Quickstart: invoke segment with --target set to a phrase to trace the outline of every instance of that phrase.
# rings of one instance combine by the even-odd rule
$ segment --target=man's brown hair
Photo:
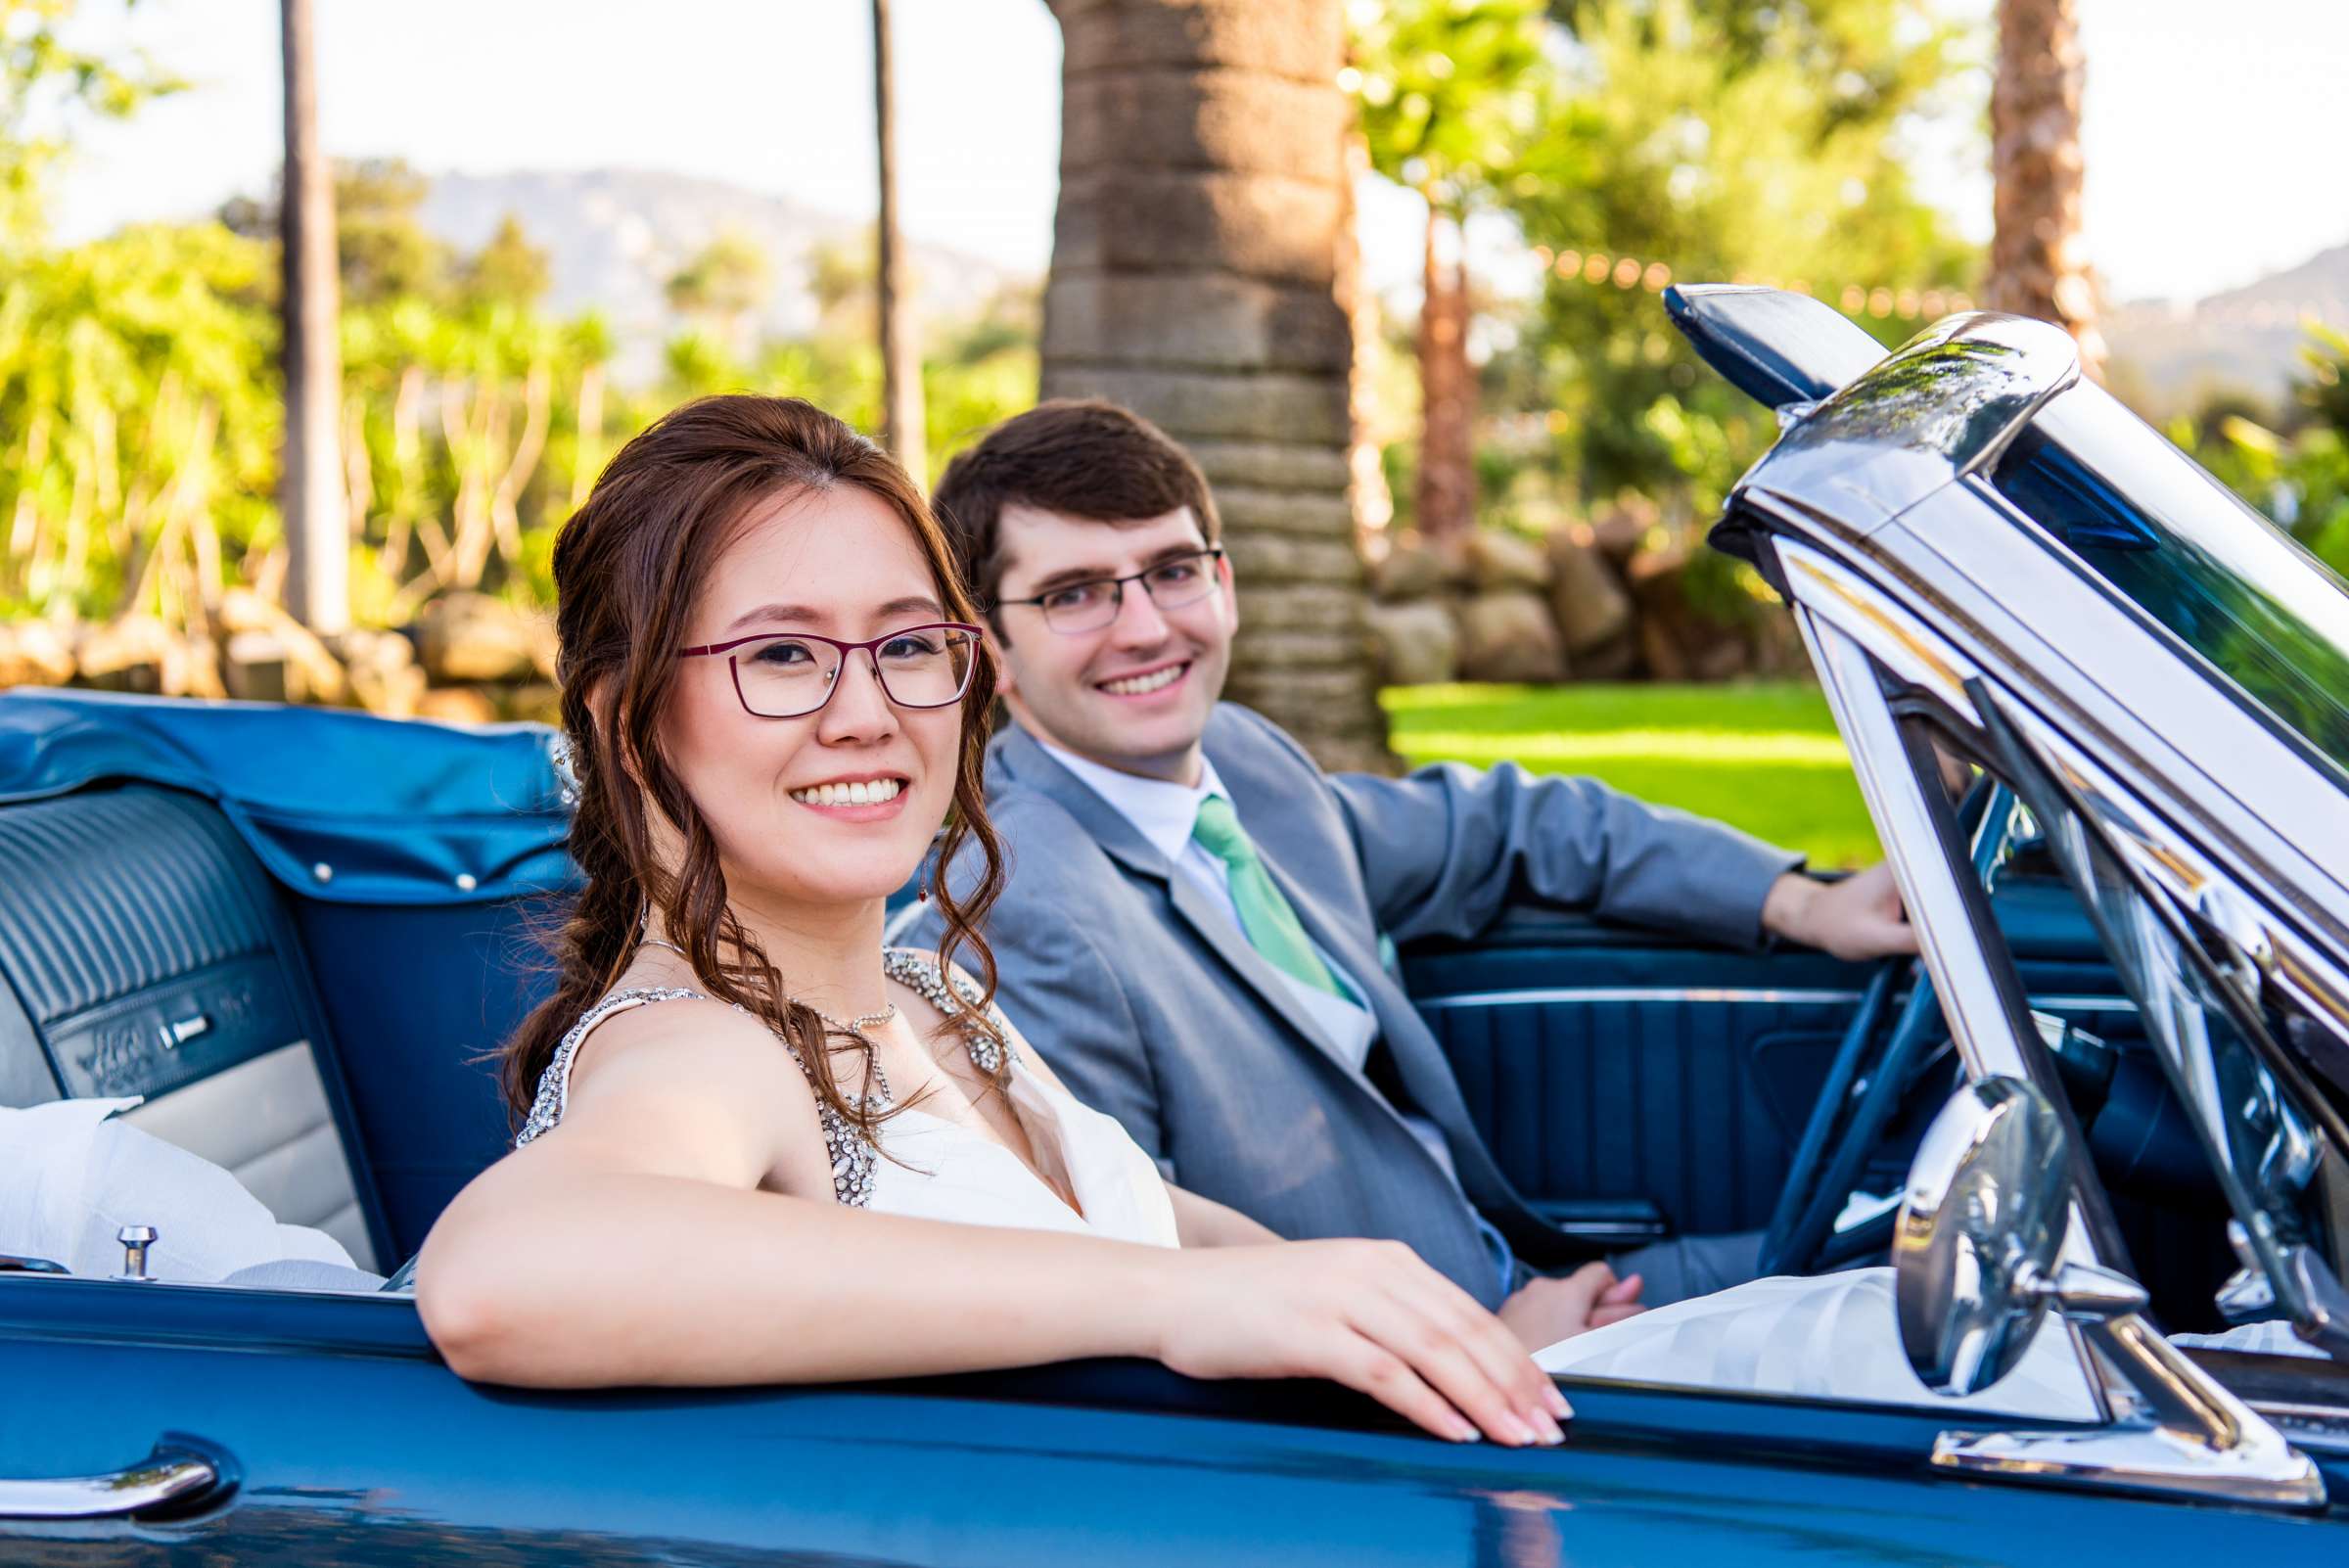
[[[932,508],[958,556],[965,579],[990,617],[1003,571],[999,525],[1004,506],[1018,503],[1077,518],[1116,525],[1155,519],[1187,505],[1211,545],[1220,541],[1220,520],[1205,476],[1189,453],[1157,426],[1125,408],[1103,400],[1055,399],[1007,420],[949,462],[933,494]]]

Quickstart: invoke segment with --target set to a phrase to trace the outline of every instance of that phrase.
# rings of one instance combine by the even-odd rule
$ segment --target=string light
[[[1672,283],[1676,273],[1669,264],[1597,251],[1584,252],[1537,247],[1533,253],[1538,262],[1564,281],[1579,281],[1591,286],[1609,286],[1627,292],[1635,289],[1657,294]],[[1845,314],[1894,318],[1932,318],[1975,308],[1972,297],[1959,289],[1846,285],[1835,298]],[[1816,290],[1810,280],[1737,272],[1730,281],[1814,296]]]
[[[2134,319],[2156,313],[2174,320],[2272,329],[2301,329],[2310,325],[2349,320],[2349,302],[2338,297],[2295,301],[2234,301],[2175,306],[2121,304],[2108,313]],[[1976,300],[1962,288],[1846,284],[1837,289],[1832,300],[1847,316],[1928,321],[1976,309]],[[1565,281],[1658,293],[1671,284],[1676,272],[1669,264],[1597,251],[1557,250],[1538,245],[1532,253],[1538,264]],[[1815,296],[1811,281],[1735,272],[1730,281]]]

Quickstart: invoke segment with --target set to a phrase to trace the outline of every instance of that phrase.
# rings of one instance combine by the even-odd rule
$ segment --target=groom
[[[1116,1116],[1171,1178],[1295,1238],[1362,1235],[1402,1239],[1538,1345],[1624,1314],[1644,1282],[1651,1304],[1703,1293],[1752,1276],[1757,1236],[1678,1238],[1570,1279],[1540,1275],[1589,1257],[1524,1204],[1475,1130],[1447,1059],[1393,974],[1393,943],[1433,935],[1469,938],[1496,919],[1513,891],[1719,942],[1751,945],[1773,934],[1855,957],[1914,949],[1884,867],[1833,885],[1801,876],[1797,857],[1723,826],[1645,805],[1589,780],[1432,766],[1404,779],[1321,772],[1293,739],[1254,712],[1220,702],[1238,619],[1213,495],[1191,456],[1152,424],[1109,403],[1052,401],[1012,419],[950,463],[933,499],[987,617],[1010,717],[988,760],[990,809],[1011,852],[1012,876],[988,924],[1003,1004],[1082,1101]],[[925,912],[909,941],[935,941],[939,921]]]

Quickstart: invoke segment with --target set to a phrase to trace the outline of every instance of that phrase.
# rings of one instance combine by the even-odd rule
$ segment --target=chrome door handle
[[[147,1456],[120,1470],[93,1476],[47,1479],[0,1479],[0,1519],[95,1519],[127,1517],[192,1506],[234,1488],[233,1467],[221,1456],[180,1434],[166,1433]]]

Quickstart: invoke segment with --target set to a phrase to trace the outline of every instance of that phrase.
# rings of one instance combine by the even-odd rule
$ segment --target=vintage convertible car
[[[2068,339],[1992,314],[1953,317],[1890,357],[1822,305],[1767,291],[1684,289],[1667,303],[1712,364],[1779,411],[1784,436],[1736,489],[1715,541],[1754,563],[1792,605],[1926,949],[1922,962],[1861,969],[1811,952],[1726,953],[1530,907],[1469,944],[1405,952],[1405,972],[1511,1176],[1597,1249],[1671,1231],[1768,1225],[1773,1267],[1795,1275],[1893,1258],[1881,1334],[1898,1338],[1904,1384],[1838,1391],[1833,1339],[1805,1350],[1807,1392],[1768,1392],[1722,1355],[1695,1380],[1568,1372],[1577,1417],[1561,1451],[1446,1446],[1321,1385],[1205,1385],[1130,1362],[861,1386],[548,1394],[471,1386],[445,1370],[401,1294],[141,1282],[0,1259],[0,1557],[9,1562],[662,1562],[2092,1563],[2339,1561],[2349,1550],[2349,591],[2079,374]],[[563,886],[561,784],[542,730],[459,731],[333,714],[17,692],[0,715],[0,1107],[137,1093],[140,1125],[233,1171],[280,1219],[327,1228],[379,1274],[410,1255],[454,1188],[498,1151],[505,1125],[480,1057],[536,992],[527,943],[536,896]],[[2068,1418],[2002,1403],[2026,1356],[2054,1357],[2089,1399]]]

